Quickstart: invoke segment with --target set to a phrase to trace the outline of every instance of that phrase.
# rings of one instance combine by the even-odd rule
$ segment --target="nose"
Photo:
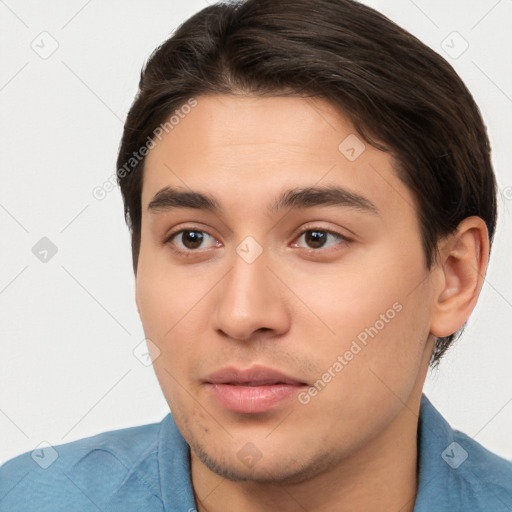
[[[270,270],[266,250],[254,261],[248,262],[237,254],[234,255],[232,268],[223,279],[217,291],[217,302],[213,321],[215,330],[230,338],[241,341],[248,341],[252,339],[271,338],[285,333],[290,328],[290,311],[286,293],[286,289],[281,281],[275,277],[275,271]]]

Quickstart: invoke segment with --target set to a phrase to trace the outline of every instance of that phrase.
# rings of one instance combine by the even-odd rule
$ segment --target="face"
[[[208,468],[231,480],[300,481],[343,461],[388,429],[403,411],[403,406],[420,394],[431,348],[429,333],[433,287],[424,259],[414,198],[397,176],[391,156],[363,143],[348,118],[324,100],[284,97],[259,98],[220,95],[196,97],[197,103],[147,154],[143,181],[141,245],[136,280],[136,301],[145,332],[156,354],[154,369],[178,427],[196,456]]]

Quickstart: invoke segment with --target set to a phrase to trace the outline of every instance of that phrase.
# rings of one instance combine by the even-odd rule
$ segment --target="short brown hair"
[[[126,119],[117,161],[118,179],[124,202],[125,218],[131,232],[133,268],[136,275],[141,235],[141,196],[145,158],[133,159],[133,155],[153,137],[153,131],[190,98],[208,94],[287,95],[324,98],[344,110],[366,142],[391,154],[395,160],[399,177],[409,188],[416,199],[426,266],[431,269],[439,239],[453,232],[464,218],[474,215],[481,217],[487,224],[491,244],[496,224],[496,182],[490,158],[490,146],[484,123],[474,99],[452,67],[439,55],[412,35],[378,12],[353,0],[249,0],[237,2],[223,2],[205,8],[184,22],[172,36],[154,51],[141,71],[139,90]],[[436,365],[457,334],[437,339],[430,364]]]

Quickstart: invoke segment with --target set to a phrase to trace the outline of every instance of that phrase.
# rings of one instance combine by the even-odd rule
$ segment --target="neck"
[[[342,511],[361,512],[369,510],[399,510],[405,512],[413,512],[418,483],[417,466],[417,430],[421,393],[421,388],[413,393],[405,406],[384,431],[327,471],[302,483],[272,485],[253,482],[235,482],[227,480],[212,472],[191,451],[191,473],[198,512],[218,512],[235,509],[239,512],[257,512],[275,509],[277,503],[281,512],[308,510],[319,512],[337,510]]]

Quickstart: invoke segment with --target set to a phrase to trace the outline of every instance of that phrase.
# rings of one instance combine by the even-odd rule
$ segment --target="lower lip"
[[[283,384],[256,386],[246,386],[226,384],[214,384],[208,383],[207,386],[213,395],[224,408],[234,412],[243,413],[261,413],[275,408],[285,400],[297,395],[304,385],[297,385]]]

